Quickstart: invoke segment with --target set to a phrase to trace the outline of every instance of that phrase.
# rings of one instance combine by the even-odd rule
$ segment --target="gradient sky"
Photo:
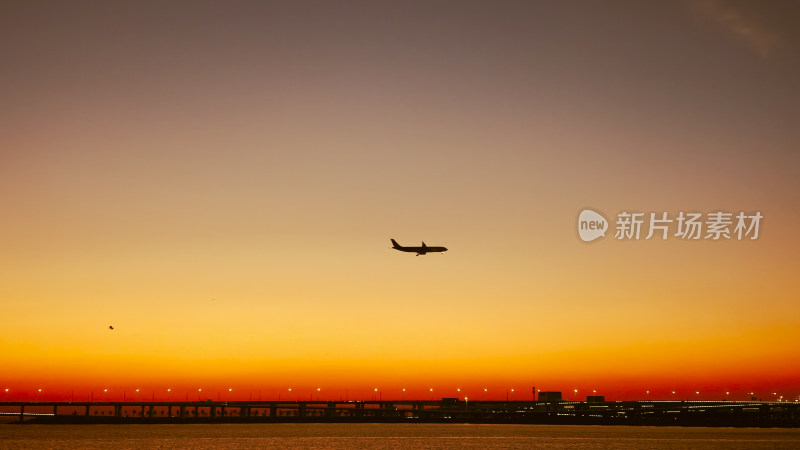
[[[584,394],[594,389],[612,399],[652,396],[737,397],[800,394],[800,305],[799,298],[800,4],[790,1],[626,1],[170,2],[6,1],[0,4],[0,232],[0,385],[6,398],[57,398],[105,394],[116,399],[138,387],[158,398],[168,389],[205,398],[234,388],[234,395],[369,398],[378,387],[383,398],[445,396],[504,397],[511,387],[529,399],[531,387]],[[761,211],[760,239],[740,241],[579,241],[576,217],[587,206],[614,218],[619,211]],[[419,257],[389,249],[391,237],[406,245],[445,245],[450,252]]]

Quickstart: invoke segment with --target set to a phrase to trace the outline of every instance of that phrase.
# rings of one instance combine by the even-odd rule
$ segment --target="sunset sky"
[[[139,388],[143,397],[329,399],[400,398],[454,397],[530,399],[532,386],[581,398],[595,390],[608,398],[706,398],[798,398],[800,387],[800,3],[791,1],[224,1],[18,1],[0,2],[0,292],[0,399],[131,398]],[[616,240],[612,234],[588,244],[577,238],[577,216],[588,207],[613,220],[619,212],[760,212],[763,216],[757,240]],[[422,256],[390,250],[390,237],[405,245],[444,245],[449,252]]]

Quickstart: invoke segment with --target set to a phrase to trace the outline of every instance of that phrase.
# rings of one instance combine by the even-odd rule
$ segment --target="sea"
[[[368,448],[385,449],[423,448],[430,449],[463,448],[493,448],[514,449],[518,448],[657,449],[695,449],[699,448],[724,449],[755,449],[800,449],[800,429],[757,428],[643,427],[635,426],[458,424],[179,424],[69,425],[32,425],[0,424],[0,449],[107,449],[180,448],[203,449],[278,448],[338,449]]]

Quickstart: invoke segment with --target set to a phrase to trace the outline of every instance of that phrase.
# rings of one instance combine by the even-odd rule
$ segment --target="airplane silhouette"
[[[418,247],[404,247],[400,245],[393,239],[391,239],[392,244],[394,249],[405,252],[416,252],[417,256],[432,252],[444,252],[448,250],[446,247],[437,246],[433,246],[429,247],[422,241],[422,246]]]

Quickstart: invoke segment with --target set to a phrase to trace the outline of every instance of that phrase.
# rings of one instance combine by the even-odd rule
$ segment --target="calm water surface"
[[[0,425],[0,448],[52,448],[56,449],[91,448],[105,449],[176,448],[211,449],[292,447],[331,449],[372,448],[450,448],[461,447],[484,448],[606,448],[635,449],[752,448],[800,448],[800,429],[752,429],[599,426],[503,425],[451,424],[203,424],[181,425],[164,424],[136,425]]]

